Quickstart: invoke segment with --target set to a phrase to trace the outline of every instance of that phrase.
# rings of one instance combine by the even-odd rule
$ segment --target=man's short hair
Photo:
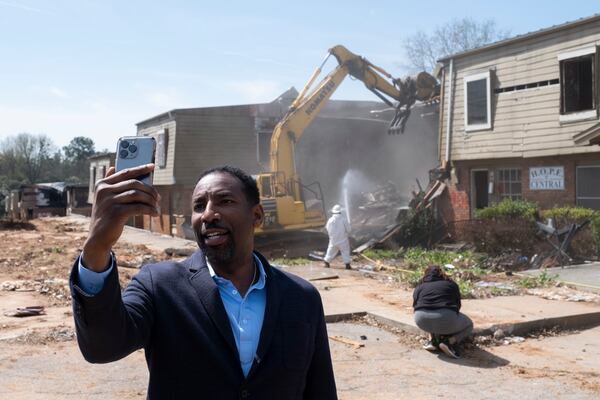
[[[228,165],[224,165],[222,166],[212,167],[202,172],[197,182],[198,182],[207,175],[215,173],[226,173],[238,179],[242,184],[242,189],[250,205],[253,206],[260,203],[260,196],[258,187],[255,179],[239,168]]]

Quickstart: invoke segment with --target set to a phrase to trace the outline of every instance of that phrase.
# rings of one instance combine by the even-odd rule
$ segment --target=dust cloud
[[[378,111],[387,109],[386,104],[373,102],[329,101],[321,114],[308,128],[296,147],[296,164],[304,185],[318,181],[322,189],[327,211],[335,204],[351,203],[346,212],[352,217],[355,212],[355,204],[360,193],[369,192],[390,183],[397,187],[402,203],[395,206],[406,206],[411,198],[411,191],[417,190],[416,178],[424,188],[428,182],[428,171],[438,165],[438,106],[418,104],[414,106],[403,134],[389,135],[388,130],[389,122],[394,115],[393,111]]]

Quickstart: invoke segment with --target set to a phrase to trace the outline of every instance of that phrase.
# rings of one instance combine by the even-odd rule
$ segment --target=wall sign
[[[529,190],[564,190],[564,166],[554,166],[550,167],[529,167]]]

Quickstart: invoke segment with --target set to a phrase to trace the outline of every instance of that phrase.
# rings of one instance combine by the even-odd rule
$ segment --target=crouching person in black
[[[472,332],[473,324],[470,318],[460,312],[461,304],[461,299],[459,287],[452,279],[447,276],[439,266],[429,266],[426,270],[422,279],[414,291],[413,296],[414,319],[417,326],[424,331],[430,333],[430,340],[423,348],[431,351],[439,349],[452,358],[460,358],[458,346]]]

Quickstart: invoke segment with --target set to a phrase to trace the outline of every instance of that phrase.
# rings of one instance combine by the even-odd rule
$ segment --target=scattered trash
[[[360,335],[360,339],[363,340],[367,340],[367,336],[365,335]]]
[[[10,317],[22,317],[37,316],[45,314],[44,307],[42,306],[28,306],[26,307],[20,307],[13,311],[5,312],[4,315]]]
[[[505,334],[503,330],[501,329],[497,329],[493,334],[493,338],[497,340],[502,339],[505,337]]]
[[[513,286],[509,284],[500,282],[495,282],[481,281],[476,283],[475,282],[475,286],[483,288],[489,288],[491,287],[504,290],[515,290],[517,289]]]

